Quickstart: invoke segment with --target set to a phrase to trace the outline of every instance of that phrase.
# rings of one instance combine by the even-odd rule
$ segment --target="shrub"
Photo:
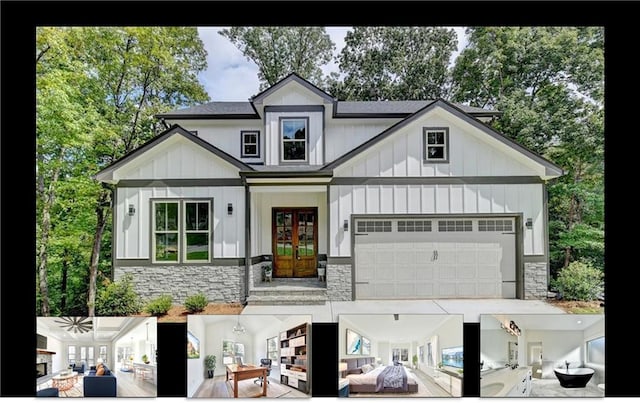
[[[114,282],[98,292],[95,305],[95,313],[99,316],[129,316],[133,314],[137,314],[141,308],[141,304],[140,299],[133,289],[132,280],[132,276],[128,273],[119,281]]]
[[[603,273],[598,269],[593,267],[591,263],[583,261],[575,261],[570,264],[558,274],[557,279],[551,281],[551,285],[558,291],[563,299],[568,300],[589,301],[596,300],[603,291]]]
[[[172,297],[169,295],[163,295],[150,301],[146,304],[145,309],[146,312],[152,315],[157,316],[166,314],[172,305]]]
[[[206,297],[203,293],[198,293],[198,294],[187,297],[184,304],[187,309],[189,313],[201,312],[207,305],[208,301]]]

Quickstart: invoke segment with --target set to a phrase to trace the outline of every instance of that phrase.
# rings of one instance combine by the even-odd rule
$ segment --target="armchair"
[[[261,387],[266,379],[267,384],[269,383],[268,376],[270,375],[270,371],[272,363],[272,360],[268,358],[262,358],[260,361],[260,367],[267,367],[266,376],[264,380],[262,376],[254,380],[254,383],[259,383]]]
[[[77,372],[80,374],[84,374],[85,370],[85,366],[84,362],[80,363],[74,363],[72,369],[72,371]]]

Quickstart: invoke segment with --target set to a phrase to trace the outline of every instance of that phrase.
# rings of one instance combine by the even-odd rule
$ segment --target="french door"
[[[274,260],[273,277],[317,277],[317,207],[309,208],[273,208],[272,229],[272,247]]]

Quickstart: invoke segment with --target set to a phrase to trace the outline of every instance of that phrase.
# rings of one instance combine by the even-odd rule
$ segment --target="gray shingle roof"
[[[408,115],[414,113],[420,109],[433,102],[433,100],[415,100],[411,101],[337,101],[336,116],[342,116],[385,115]],[[156,116],[160,118],[179,119],[181,118],[232,117],[244,118],[251,117],[259,118],[250,102],[211,102],[204,104],[159,114]],[[470,115],[496,115],[500,112],[459,104],[453,104]]]

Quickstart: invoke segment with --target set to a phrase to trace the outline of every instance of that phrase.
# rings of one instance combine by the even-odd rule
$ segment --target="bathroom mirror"
[[[518,344],[517,342],[509,341],[508,344],[508,361],[509,365],[517,364],[518,362]]]

